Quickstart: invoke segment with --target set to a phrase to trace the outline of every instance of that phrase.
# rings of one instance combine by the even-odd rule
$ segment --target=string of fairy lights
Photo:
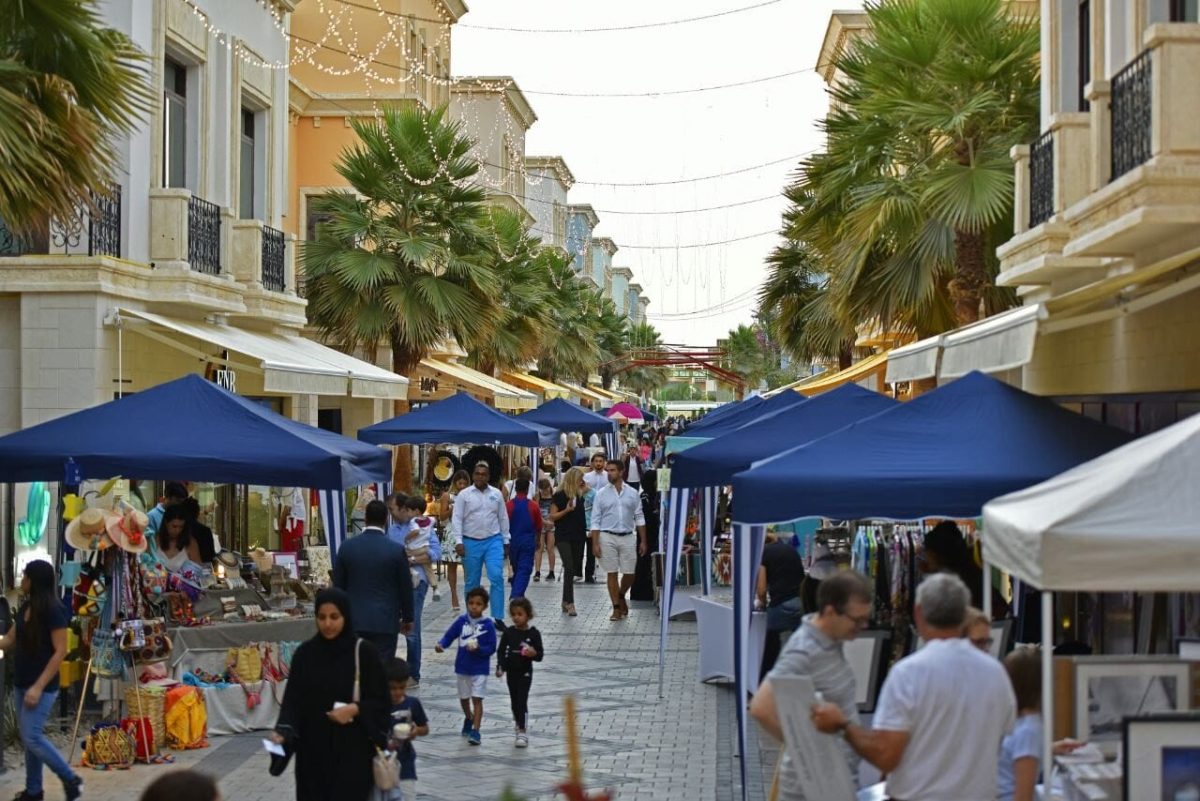
[[[443,103],[453,92],[503,95],[511,90],[522,95],[591,99],[612,98],[630,99],[696,95],[776,82],[814,71],[809,67],[718,84],[633,91],[578,91],[550,88],[520,89],[511,78],[464,78],[449,75],[449,46],[452,26],[513,34],[599,34],[675,26],[739,14],[778,4],[783,0],[767,0],[709,14],[629,26],[553,28],[459,24],[435,2],[436,19],[385,9],[379,0],[315,0],[317,15],[304,15],[305,29],[297,32],[295,11],[289,16],[271,0],[255,0],[266,11],[288,51],[287,58],[268,59],[248,48],[243,40],[218,27],[195,0],[177,0],[187,6],[216,43],[250,66],[270,70],[310,71],[328,78],[357,78],[365,84],[375,115],[381,118],[387,97],[421,95],[436,89]],[[529,201],[523,189],[556,179],[552,175],[527,169],[523,145],[527,123],[510,114],[483,114],[483,103],[457,102],[454,115],[476,142],[475,154],[481,168],[473,180],[478,184]],[[679,251],[696,251],[763,238],[778,233],[772,230],[696,241],[624,243],[620,249],[675,254],[675,270],[662,270],[663,286],[709,283],[708,270],[698,270],[693,277],[680,267]],[[672,179],[627,181],[576,180],[574,184],[605,188],[670,187],[740,175],[784,163],[795,163],[809,153],[801,153],[717,173]],[[601,208],[596,213],[637,216],[680,216],[740,208],[780,199],[777,193],[689,208],[636,210]],[[406,177],[418,184],[428,185],[447,176],[449,159],[441,159],[430,174]],[[549,239],[558,234],[534,228],[530,232]],[[501,153],[500,165],[490,162],[486,153]],[[432,152],[437,152],[431,130],[425,131]],[[717,278],[723,289],[726,276],[723,262]],[[727,301],[695,313],[727,308]],[[654,314],[655,319],[672,319],[672,315]],[[584,247],[594,238],[588,230]]]

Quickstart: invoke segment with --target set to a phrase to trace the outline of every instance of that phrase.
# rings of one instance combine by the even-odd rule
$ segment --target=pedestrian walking
[[[465,587],[467,591],[481,586],[482,574],[485,568],[491,589],[490,593],[492,616],[498,620],[503,620],[505,582],[504,565],[509,549],[509,521],[504,499],[500,491],[489,484],[490,468],[486,462],[481,461],[473,467],[473,484],[460,492],[456,496],[451,526],[456,552],[463,558],[466,570]]]
[[[365,528],[361,533],[346,540],[337,551],[333,568],[333,585],[346,592],[355,611],[356,634],[374,645],[380,659],[389,661],[396,656],[399,634],[412,632],[414,616],[412,575],[404,546],[392,540],[385,531],[389,521],[389,514],[384,501],[372,500],[365,507]]]
[[[25,599],[18,608],[13,626],[0,640],[0,652],[12,654],[14,703],[18,732],[24,748],[25,786],[14,801],[40,801],[43,797],[43,767],[47,767],[62,782],[65,799],[73,801],[82,795],[83,779],[73,771],[67,761],[45,734],[45,727],[59,693],[59,668],[67,652],[67,629],[70,615],[57,597],[55,569],[49,562],[37,560],[27,563],[22,573],[20,589]]]
[[[841,732],[852,749],[887,775],[886,792],[890,798],[929,801],[992,801],[996,798],[998,762],[1002,740],[1015,721],[1016,701],[1003,665],[961,636],[971,595],[967,586],[957,575],[942,573],[929,576],[918,586],[914,614],[919,635],[927,642],[923,648],[896,663],[883,684],[871,729],[855,724],[838,705],[827,702],[814,705],[812,716],[816,728],[827,733]]]
[[[461,610],[458,591],[458,569],[461,559],[456,548],[451,531],[451,524],[455,499],[459,493],[470,485],[471,481],[470,475],[464,470],[457,470],[453,476],[449,488],[444,492],[439,500],[439,513],[442,537],[442,562],[446,569],[446,577],[450,590],[452,611],[457,612]]]
[[[425,503],[419,496],[410,496],[405,503],[410,518],[407,525],[411,532],[406,536],[406,553],[409,559],[413,588],[413,617],[411,629],[406,634],[407,667],[411,676],[409,689],[420,689],[422,659],[422,620],[427,595],[432,586],[434,602],[440,599],[437,591],[436,574],[432,566],[441,558],[441,544],[437,537],[432,535],[433,519],[423,515]]]
[[[496,651],[498,643],[495,622],[485,614],[489,603],[489,593],[481,587],[474,587],[467,592],[467,612],[456,619],[435,647],[436,652],[441,653],[455,640],[458,644],[455,666],[459,699],[464,715],[462,734],[470,745],[481,745],[480,729],[491,657]]]
[[[541,570],[543,551],[548,556],[549,570],[546,576],[547,581],[555,581],[556,548],[555,543],[555,529],[554,524],[550,517],[550,513],[554,492],[553,485],[549,478],[542,477],[538,480],[537,500],[543,523],[538,539],[534,560],[535,566],[533,578],[535,582],[541,581]]]
[[[383,666],[373,642],[355,635],[350,596],[338,588],[320,590],[315,599],[317,633],[298,647],[293,657],[279,716],[271,739],[296,757],[296,801],[367,801],[373,786],[372,758],[388,725],[388,704]]]
[[[530,478],[517,478],[514,487],[514,496],[506,504],[510,532],[509,549],[509,558],[513,571],[512,598],[521,598],[525,596],[533,570],[534,556],[537,545],[538,534],[542,527],[542,519],[540,509],[536,501],[529,498]]]
[[[608,592],[614,608],[610,620],[616,621],[628,617],[629,611],[626,596],[634,582],[638,555],[647,553],[645,522],[640,493],[622,480],[622,463],[614,459],[608,461],[606,468],[609,484],[598,492],[594,501],[590,529],[593,549],[607,577]],[[636,528],[637,540],[633,536]]]
[[[583,482],[583,472],[576,466],[567,471],[558,492],[553,496],[550,515],[555,527],[555,541],[560,557],[560,573],[562,580],[562,611],[569,616],[576,616],[574,588],[583,566],[584,543],[587,539],[586,518],[583,497],[587,489]]]
[[[820,583],[817,600],[818,611],[804,617],[800,628],[790,637],[771,670],[751,700],[750,713],[776,740],[783,742],[782,724],[778,715],[772,680],[807,676],[824,699],[836,705],[849,722],[857,725],[859,721],[854,673],[844,654],[844,643],[852,640],[869,624],[873,596],[871,583],[860,573],[846,569]],[[780,767],[778,801],[803,801],[799,773],[785,750]],[[842,747],[852,781],[857,782],[860,757],[843,742]]]
[[[372,801],[415,801],[417,788],[416,755],[413,739],[429,735],[428,718],[420,701],[408,694],[411,676],[409,667],[404,660],[394,658],[385,671],[390,703],[389,722],[390,728],[387,735],[387,748],[395,754],[400,768],[400,780],[398,786],[389,790],[376,789],[372,796]]]
[[[497,677],[505,677],[509,691],[515,729],[515,748],[526,748],[528,744],[528,701],[532,683],[533,663],[542,661],[544,654],[541,633],[529,623],[534,616],[533,607],[527,598],[513,598],[508,606],[512,624],[506,628],[500,639],[496,672]]]

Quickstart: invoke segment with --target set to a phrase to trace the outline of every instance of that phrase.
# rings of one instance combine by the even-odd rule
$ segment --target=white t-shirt
[[[590,471],[584,474],[583,480],[588,487],[594,490],[598,491],[609,484],[607,474],[604,470],[598,473],[594,471]]]
[[[1012,729],[1017,705],[1007,673],[1000,662],[964,639],[937,639],[895,665],[885,681],[871,726],[877,730],[909,732],[909,740],[899,765],[888,777],[886,788],[889,797],[927,801],[992,801],[996,798],[998,761],[1002,739]]]
[[[631,482],[640,482],[641,478],[638,466],[637,458],[631,455],[628,461],[628,475],[627,480]]]

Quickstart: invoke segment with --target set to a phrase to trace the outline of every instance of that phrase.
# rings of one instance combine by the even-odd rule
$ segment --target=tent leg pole
[[[991,568],[985,558],[982,568],[983,579],[982,590],[982,600],[983,612],[985,616],[989,621],[993,619],[992,588],[992,575]]]
[[[1050,591],[1042,591],[1041,623],[1042,627],[1042,712],[1044,724],[1043,732],[1042,755],[1043,776],[1048,791],[1051,785],[1053,768],[1054,716],[1053,685],[1053,612],[1054,594]]]

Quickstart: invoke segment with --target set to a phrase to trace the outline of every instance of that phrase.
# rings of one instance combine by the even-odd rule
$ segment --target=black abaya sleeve
[[[390,726],[390,707],[387,684],[378,652],[372,643],[363,640],[358,644],[361,649],[360,658],[360,693],[358,722],[362,725],[371,741],[381,748],[385,745]]]

